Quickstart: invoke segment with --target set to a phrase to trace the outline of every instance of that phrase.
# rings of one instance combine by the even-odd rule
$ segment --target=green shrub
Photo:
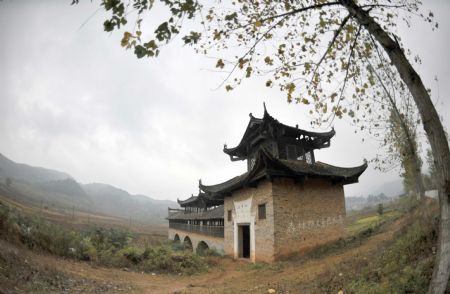
[[[173,250],[178,251],[186,250],[186,248],[184,244],[185,243],[177,242],[172,242],[171,246]]]
[[[84,237],[79,244],[79,247],[77,252],[76,253],[76,257],[81,260],[90,261],[98,261],[98,253],[96,248],[91,242],[89,237]]]
[[[130,232],[123,230],[94,227],[80,232],[67,230],[61,226],[48,222],[36,217],[27,216],[0,203],[0,235],[12,241],[24,244],[31,249],[39,249],[57,255],[82,260],[90,261],[104,266],[127,267],[148,272],[193,274],[207,269],[207,262],[205,258],[196,255],[190,250],[185,250],[184,246],[175,246],[169,243],[154,247],[140,248],[130,246],[133,236]],[[206,255],[217,255],[213,250],[206,250]]]
[[[207,263],[205,259],[187,250],[182,251],[178,250],[174,250],[171,246],[166,245],[162,245],[157,247],[146,248],[142,256],[143,260],[141,269],[146,272],[173,273],[193,274],[194,273],[203,271],[207,269]]]
[[[148,255],[143,253],[146,251],[139,248],[133,247],[126,247],[117,253],[123,256],[134,265],[141,263],[141,262],[146,258],[144,257]]]

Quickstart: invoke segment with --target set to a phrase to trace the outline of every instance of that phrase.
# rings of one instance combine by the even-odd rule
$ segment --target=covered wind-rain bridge
[[[247,160],[247,171],[225,182],[214,185],[204,185],[199,181],[199,194],[178,202],[182,209],[169,209],[169,239],[180,242],[196,251],[210,248],[235,258],[247,258],[253,261],[269,261],[339,239],[344,234],[343,221],[345,214],[344,185],[355,183],[367,167],[367,163],[354,167],[340,167],[316,161],[314,150],[330,147],[330,139],[335,135],[334,129],[323,133],[312,132],[282,124],[271,116],[264,106],[264,117],[256,118],[250,114],[250,119],[241,141],[235,148],[229,148],[225,145],[223,151],[230,157],[231,161]]]

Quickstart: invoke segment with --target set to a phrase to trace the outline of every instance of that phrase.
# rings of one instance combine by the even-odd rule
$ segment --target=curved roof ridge
[[[183,205],[185,204],[194,202],[198,200],[198,196],[191,195],[188,199],[183,200],[179,200],[177,197],[177,202],[179,205]]]
[[[331,164],[320,161],[316,161],[315,164],[318,164],[323,165],[328,167],[332,167],[342,169],[350,169],[357,168],[365,166],[367,167],[368,165],[367,161],[364,161],[363,164],[357,166],[345,167],[338,166]]]
[[[227,181],[214,185],[204,185],[200,182],[199,186],[201,190],[210,195],[216,199],[227,196],[233,191],[239,188],[249,185],[254,185],[254,182],[266,177],[275,177],[280,176],[296,178],[312,177],[327,178],[334,180],[342,181],[344,185],[357,182],[359,177],[368,167],[366,160],[362,165],[354,167],[341,167],[319,162],[311,164],[300,160],[295,160],[277,159],[265,148],[262,147],[258,149],[255,164],[251,170]]]

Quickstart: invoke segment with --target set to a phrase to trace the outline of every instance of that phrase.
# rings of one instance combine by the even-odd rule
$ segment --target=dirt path
[[[220,259],[219,265],[206,273],[189,276],[147,274],[94,266],[86,262],[79,262],[55,257],[50,255],[40,254],[21,248],[22,256],[45,268],[52,268],[76,279],[95,281],[99,283],[107,284],[130,285],[125,292],[142,293],[237,293],[241,292],[266,293],[268,289],[285,289],[287,285],[310,284],[317,277],[345,260],[364,258],[379,248],[383,242],[393,239],[395,234],[402,228],[405,219],[403,218],[390,224],[378,233],[364,240],[361,245],[355,247],[343,249],[339,253],[305,261],[289,261],[279,262],[272,265],[263,265],[259,269],[244,261],[234,261],[228,258]],[[124,292],[119,287],[117,292]]]

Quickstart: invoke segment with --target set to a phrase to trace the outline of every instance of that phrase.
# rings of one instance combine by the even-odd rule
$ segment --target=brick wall
[[[309,179],[302,183],[295,183],[293,180],[285,178],[278,178],[273,181],[272,185],[274,216],[275,258],[287,256],[295,252],[303,252],[318,245],[327,243],[338,239],[344,235],[345,202],[343,186],[338,184],[334,185],[329,181],[318,179]]]

